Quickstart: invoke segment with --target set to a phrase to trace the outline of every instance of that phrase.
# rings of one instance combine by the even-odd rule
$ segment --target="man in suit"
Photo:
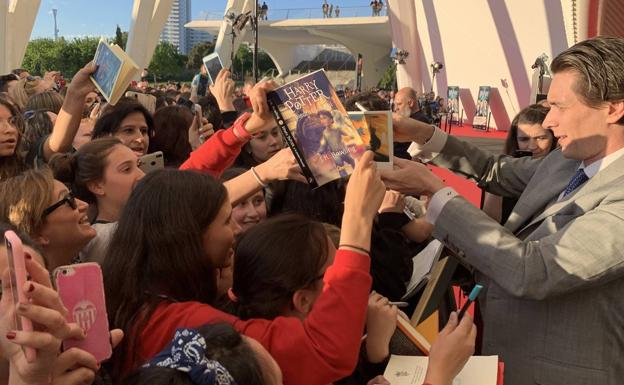
[[[595,384],[610,385],[621,384],[624,375],[624,206],[624,38],[597,37],[577,44],[556,57],[551,66],[553,77],[548,96],[551,109],[543,124],[558,138],[560,147],[541,160],[491,155],[427,125],[403,117],[395,121],[395,139],[415,141],[410,152],[437,165],[458,171],[476,180],[478,184],[494,194],[520,198],[504,227],[473,206],[440,181],[421,163],[397,159],[395,170],[381,171],[388,187],[405,193],[430,195],[427,217],[434,226],[434,236],[456,252],[458,256],[477,270],[476,280],[486,283],[488,290],[481,298],[484,321],[483,354],[500,354],[505,364],[505,383],[510,385],[539,384]]]

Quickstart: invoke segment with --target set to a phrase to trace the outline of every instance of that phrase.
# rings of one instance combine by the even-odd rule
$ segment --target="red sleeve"
[[[179,168],[181,170],[195,170],[209,174],[214,177],[219,178],[223,172],[233,164],[241,149],[246,142],[240,141],[234,133],[235,127],[238,133],[245,133],[244,124],[249,118],[250,114],[246,113],[239,117],[233,125],[228,129],[216,131],[207,141],[193,152],[190,156]]]
[[[325,272],[323,292],[315,303],[312,311],[303,322],[293,317],[278,317],[269,324],[260,320],[238,321],[234,326],[246,335],[256,339],[264,345],[279,364],[283,373],[285,385],[305,384],[310,385],[325,385],[351,374],[356,366],[365,322],[368,298],[371,287],[370,266],[370,259],[367,255],[345,250],[338,250],[333,265]]]
[[[334,262],[325,272],[323,292],[315,303],[312,311],[304,321],[294,317],[279,317],[273,320],[255,319],[244,321],[215,309],[211,306],[195,302],[177,303],[169,303],[161,306],[156,310],[143,330],[140,339],[142,364],[169,344],[176,328],[187,327],[197,327],[206,323],[227,322],[233,324],[235,328],[244,334],[257,340],[267,349],[278,363],[283,373],[284,385],[325,385],[351,374],[356,366],[366,316],[368,296],[371,288],[370,259],[367,255],[345,250],[338,250]]]

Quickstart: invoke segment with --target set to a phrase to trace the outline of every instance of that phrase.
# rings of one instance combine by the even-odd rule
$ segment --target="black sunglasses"
[[[73,210],[77,209],[77,205],[75,197],[71,191],[66,195],[66,196],[59,201],[50,206],[43,211],[42,217],[44,218],[50,214],[55,210],[63,205],[67,203]]]

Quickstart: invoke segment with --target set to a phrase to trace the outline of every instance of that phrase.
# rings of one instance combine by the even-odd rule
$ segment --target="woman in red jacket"
[[[115,373],[118,377],[144,363],[169,343],[176,329],[223,321],[230,323],[244,334],[257,340],[271,353],[283,371],[285,384],[326,384],[350,374],[356,364],[370,287],[369,264],[370,233],[373,219],[384,195],[385,188],[379,177],[371,153],[366,153],[351,178],[347,191],[340,246],[333,263],[324,273],[322,292],[305,320],[294,317],[279,317],[273,320],[252,319],[244,321],[216,309],[210,305],[216,298],[215,268],[229,265],[233,252],[233,228],[230,220],[231,204],[222,185],[208,176],[186,171],[161,170],[146,176],[134,190],[123,213],[104,264],[106,294],[110,323],[124,330],[128,337],[114,356]]]

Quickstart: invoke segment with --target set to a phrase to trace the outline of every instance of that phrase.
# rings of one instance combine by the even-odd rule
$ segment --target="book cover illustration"
[[[391,111],[367,111],[363,112],[347,112],[355,128],[362,140],[365,146],[375,154],[374,158],[379,168],[391,168],[393,163],[393,137],[392,118]]]
[[[356,162],[366,150],[366,147],[358,134],[323,69],[314,72],[280,87],[268,94],[268,103],[287,143],[293,152],[309,184],[313,187],[321,186],[333,180],[348,176],[352,173]]]
[[[91,77],[95,84],[107,101],[111,100],[115,85],[123,66],[123,61],[115,53],[107,42],[103,39],[99,41],[94,60],[97,66],[97,70]]]

